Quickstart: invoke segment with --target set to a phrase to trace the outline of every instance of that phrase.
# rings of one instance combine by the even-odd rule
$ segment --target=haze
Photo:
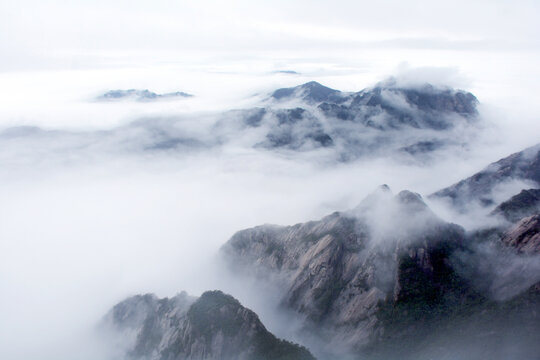
[[[208,289],[234,287],[223,283],[213,268],[215,252],[237,230],[265,223],[289,224],[315,219],[337,210],[350,209],[380,184],[427,194],[470,175],[495,160],[538,142],[540,36],[539,5],[536,1],[456,1],[452,2],[408,1],[335,1],[255,2],[183,1],[14,1],[0,0],[0,130],[26,126],[78,134],[73,140],[4,138],[0,147],[0,314],[0,358],[5,359],[38,359],[99,358],[105,355],[87,339],[87,334],[112,305],[130,294],[152,292],[168,297],[184,289],[195,296]],[[341,164],[320,163],[318,153],[290,156],[249,148],[239,138],[216,149],[153,152],[133,151],[101,139],[99,131],[117,129],[136,120],[178,118],[184,133],[205,136],[217,113],[259,106],[273,89],[315,81],[339,90],[358,91],[392,75],[404,83],[431,83],[470,90],[480,101],[481,129],[469,148],[439,154],[435,162],[402,164],[393,159],[364,160]],[[94,99],[108,90],[133,88],[163,93],[183,90],[195,97],[148,103],[132,101],[101,103]],[[247,305],[257,306],[256,300],[235,293]],[[442,208],[439,215],[448,220],[456,220]],[[89,139],[90,146],[78,147],[80,138]],[[135,143],[139,140],[136,132],[125,137]]]

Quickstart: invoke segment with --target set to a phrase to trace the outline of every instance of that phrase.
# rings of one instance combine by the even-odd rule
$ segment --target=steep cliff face
[[[540,213],[532,216],[523,218],[507,231],[502,238],[502,242],[517,249],[520,253],[531,254],[540,254]]]
[[[320,220],[287,227],[264,226],[238,232],[221,250],[237,270],[265,274],[272,273],[283,287],[282,305],[295,310],[306,318],[307,324],[324,338],[349,349],[359,350],[382,339],[384,334],[397,327],[388,314],[398,308],[425,321],[429,321],[435,313],[444,316],[451,308],[475,299],[475,292],[453,270],[450,264],[450,257],[455,250],[462,247],[464,232],[459,226],[443,222],[430,211],[418,194],[404,191],[393,197],[387,187],[382,187],[352,211],[332,214]],[[402,328],[391,336],[398,337],[410,330],[408,326],[418,327],[418,324],[402,322]]]
[[[220,250],[232,270],[253,277],[263,285],[272,282],[272,289],[279,289],[280,310],[294,311],[303,322],[300,333],[320,358],[333,359],[346,353],[373,359],[423,359],[440,358],[481,359],[534,358],[540,351],[540,317],[540,216],[537,212],[537,189],[525,190],[499,205],[494,213],[506,217],[501,226],[467,234],[460,226],[443,221],[433,213],[418,194],[406,190],[394,195],[384,184],[350,211],[336,212],[319,220],[288,226],[265,225],[237,232]],[[171,299],[159,299],[150,295],[133,297],[117,305],[107,317],[114,327],[132,338],[128,353],[133,359],[312,359],[311,354],[304,348],[276,338],[266,330],[254,313],[243,307],[233,298],[220,292],[207,292],[198,299],[181,294]],[[502,181],[518,176],[534,180],[539,148],[535,147],[499,161],[494,169],[484,171],[477,182],[467,179],[455,186],[456,196],[482,193],[482,186],[494,187]]]
[[[153,295],[135,296],[116,305],[106,317],[106,323],[124,336],[131,337],[131,343],[128,347],[126,357],[132,359],[158,359],[162,360],[205,359],[224,359],[261,360],[265,359],[300,360],[311,360],[315,358],[303,347],[277,338],[268,332],[255,313],[244,307],[234,298],[219,291],[210,291],[202,294],[200,298],[193,298],[184,293],[170,299],[159,299]]]

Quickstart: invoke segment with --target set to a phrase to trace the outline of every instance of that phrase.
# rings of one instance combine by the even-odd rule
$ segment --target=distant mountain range
[[[326,87],[316,82],[310,82],[295,87],[278,89],[271,94],[270,101],[266,107],[251,112],[244,122],[248,127],[260,127],[266,125],[268,129],[266,136],[258,145],[263,147],[302,150],[317,148],[335,148],[342,158],[346,160],[368,154],[402,152],[414,155],[425,153],[456,143],[455,137],[451,136],[452,130],[459,125],[471,125],[475,123],[478,113],[476,107],[479,101],[470,93],[458,90],[437,88],[428,84],[413,88],[398,87],[393,81],[389,80],[369,89],[354,93],[346,93]]]
[[[127,99],[138,101],[153,101],[157,100],[166,99],[181,98],[192,97],[193,95],[183,92],[175,92],[162,94],[158,94],[150,91],[146,89],[142,90],[136,89],[129,89],[127,90],[111,90],[96,98],[98,99],[96,100],[103,101],[126,100]]]
[[[440,219],[426,204],[420,195],[407,190],[394,195],[384,184],[352,210],[333,213],[320,220],[288,226],[265,225],[237,232],[222,248],[220,254],[234,273],[280,289],[278,311],[293,311],[303,323],[298,331],[305,344],[321,359],[357,358],[378,359],[535,359],[540,352],[540,219],[538,188],[524,189],[505,201],[488,205],[496,208],[489,216],[505,218],[498,226],[467,231],[460,226]],[[152,296],[132,298],[116,306],[109,317],[116,326],[122,328],[131,315],[140,311],[139,303],[145,299],[144,316],[135,315],[136,343],[129,353],[135,358],[170,359],[220,359],[219,350],[233,343],[237,358],[259,359],[255,349],[260,349],[250,339],[260,331],[272,344],[265,352],[278,351],[289,359],[303,359],[312,356],[304,349],[278,340],[267,334],[254,315],[230,297],[216,292],[203,295],[201,299],[216,297],[236,310],[231,313],[242,314],[242,322],[218,305],[201,307],[207,341],[197,340],[200,332],[185,323],[184,310],[174,310],[170,300],[159,300]],[[447,196],[461,207],[478,200],[509,179],[523,179],[538,183],[537,165],[540,154],[540,144],[494,163],[481,172],[433,195],[437,198]],[[317,87],[316,99],[335,97],[336,93]],[[288,95],[287,91],[278,93],[279,100]],[[181,352],[196,347],[199,352]],[[141,324],[151,321],[147,331]],[[236,329],[229,334],[223,326]]]
[[[331,163],[353,161],[360,158],[396,157],[423,162],[429,160],[433,154],[451,148],[461,149],[468,146],[476,131],[479,120],[476,98],[468,92],[426,85],[408,88],[400,87],[390,80],[356,93],[343,92],[312,82],[294,87],[275,90],[258,107],[201,115],[149,116],[115,128],[99,131],[67,131],[34,127],[18,127],[5,129],[0,134],[0,150],[12,142],[20,143],[26,141],[29,148],[39,145],[43,152],[67,151],[88,152],[94,154],[100,151],[108,153],[115,152],[134,154],[145,152],[173,151],[184,152],[224,147],[231,144],[249,148],[294,156],[314,153],[316,160]],[[138,101],[148,101],[187,97],[192,95],[181,92],[157,94],[148,90],[112,90],[99,97],[99,101],[113,101],[127,99]],[[202,125],[207,127],[202,131],[193,132],[192,127],[199,129]],[[197,121],[200,116],[205,121]]]

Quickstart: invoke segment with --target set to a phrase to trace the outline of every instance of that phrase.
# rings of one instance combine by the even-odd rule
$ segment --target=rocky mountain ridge
[[[384,184],[352,210],[333,213],[319,220],[289,226],[265,225],[239,231],[220,250],[232,273],[251,277],[280,291],[278,309],[294,312],[303,322],[298,334],[321,360],[362,356],[369,359],[428,359],[433,358],[490,359],[529,358],[540,351],[537,335],[540,331],[540,223],[535,189],[525,189],[498,206],[491,216],[504,216],[507,222],[498,227],[467,232],[461,226],[441,220],[426,204],[420,195],[409,191],[402,191],[396,195]],[[255,358],[279,358],[275,351],[284,359],[311,358],[307,350],[276,338],[265,330],[255,314],[244,308],[234,299],[218,292],[206,293],[198,300],[182,295],[171,300],[145,296],[132,298],[116,306],[109,316],[119,329],[129,329],[137,335],[129,354],[133,357],[158,359]],[[496,162],[496,170],[483,171],[475,183],[493,187],[500,181],[521,176],[534,180],[537,146]],[[509,348],[509,341],[520,345]],[[452,188],[462,190],[465,184]],[[461,184],[474,181],[466,178]]]
[[[458,209],[463,209],[472,203],[477,203],[486,206],[496,205],[493,196],[493,192],[500,186],[516,180],[529,183],[528,184],[540,189],[540,143],[522,151],[518,152],[491,164],[481,171],[455,184],[431,194],[429,198],[442,199],[447,201]]]
[[[260,112],[255,122],[251,117],[247,125],[259,127],[264,123],[272,124],[266,140],[260,145],[268,148],[309,149],[316,147],[338,147],[345,158],[356,158],[368,151],[372,154],[378,152],[399,151],[413,155],[421,153],[429,153],[445,146],[452,145],[455,141],[447,132],[474,124],[478,114],[477,108],[478,100],[470,93],[459,90],[437,88],[429,84],[409,88],[399,87],[391,81],[382,82],[373,87],[354,93],[348,93],[326,87],[314,81],[294,87],[278,89],[270,95],[270,105]],[[396,141],[399,136],[402,141]],[[271,119],[278,118],[277,122]]]
[[[131,359],[174,360],[188,359],[261,360],[270,359],[295,360],[315,360],[308,350],[298,345],[277,338],[266,329],[255,313],[241,305],[236,299],[219,291],[207,291],[198,298],[190,297],[184,292],[170,299],[160,299],[150,294],[131,297],[116,305],[105,318],[105,326],[112,328],[122,336],[131,337],[131,342],[126,350],[127,358]]]
[[[520,193],[501,203],[492,211],[491,215],[498,215],[502,216],[510,222],[514,223],[525,217],[540,213],[540,189],[523,189]]]
[[[540,254],[540,211],[537,214],[520,219],[515,225],[505,232],[502,238],[502,242],[517,249],[520,253],[531,254]]]
[[[404,191],[394,197],[387,186],[383,186],[351,211],[332,214],[318,221],[284,227],[267,225],[241,231],[234,235],[222,249],[223,256],[231,261],[233,271],[255,274],[263,281],[277,281],[283,289],[281,306],[295,311],[305,318],[305,327],[330,343],[331,348],[344,347],[357,354],[375,358],[426,358],[450,356],[455,342],[443,338],[450,335],[467,346],[468,358],[475,359],[487,356],[496,359],[505,359],[509,356],[523,357],[540,350],[530,331],[540,331],[537,319],[540,312],[540,277],[538,272],[540,241],[540,232],[535,189],[526,189],[499,205],[494,215],[504,214],[513,225],[479,231],[467,232],[457,225],[446,223],[433,214],[418,194]],[[496,170],[491,166],[479,176],[484,185],[493,186],[509,178],[536,179],[537,146],[496,162]],[[512,355],[508,355],[502,338],[514,338],[517,333],[524,342]],[[493,298],[488,287],[496,287],[499,298]],[[513,267],[522,261],[522,274]],[[499,297],[504,290],[516,295]],[[439,349],[433,349],[429,341],[438,344]],[[474,274],[485,277],[480,281]],[[428,356],[425,349],[431,349]]]
[[[462,302],[473,301],[477,295],[473,289],[453,271],[449,264],[451,253],[462,247],[465,236],[464,230],[457,225],[445,223],[432,213],[417,194],[405,191],[393,196],[387,188],[383,187],[350,212],[332,214],[318,221],[286,227],[264,226],[238,232],[221,250],[238,271],[257,273],[274,273],[283,286],[282,306],[293,309],[306,318],[308,327],[317,329],[322,337],[351,350],[358,351],[382,339],[384,333],[388,331],[381,316],[385,304],[422,303],[434,309],[449,309]],[[393,229],[386,231],[373,226],[373,212],[377,213],[381,209],[389,209],[388,219],[401,215],[403,221],[397,220]]]

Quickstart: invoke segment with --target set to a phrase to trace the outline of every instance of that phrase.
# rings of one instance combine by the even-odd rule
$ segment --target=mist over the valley
[[[504,320],[490,322],[476,313],[497,317],[505,311],[521,320],[521,301],[529,305],[528,290],[540,281],[540,261],[536,250],[519,243],[537,223],[538,204],[534,202],[538,181],[502,172],[506,165],[487,165],[540,143],[537,21],[533,16],[538,6],[528,2],[491,4],[429,5],[433,18],[422,15],[423,2],[354,5],[345,1],[330,12],[321,1],[256,6],[239,0],[229,7],[212,1],[205,5],[181,5],[159,0],[152,9],[142,2],[109,4],[99,1],[90,8],[53,0],[49,5],[28,0],[22,5],[0,4],[0,240],[0,358],[7,360],[119,359],[136,341],[138,318],[123,337],[103,325],[124,310],[113,306],[134,295],[153,293],[157,297],[129,298],[141,312],[165,303],[182,322],[182,308],[211,295],[239,307],[224,294],[204,292],[219,289],[255,312],[272,335],[306,346],[318,359],[355,358],[356,344],[366,340],[359,329],[340,318],[352,307],[345,293],[333,300],[336,316],[325,319],[309,301],[314,292],[302,286],[309,268],[299,258],[324,254],[330,239],[344,227],[364,242],[346,249],[354,271],[369,273],[362,305],[385,310],[392,292],[405,298],[393,281],[401,265],[395,261],[402,250],[417,260],[432,250],[429,240],[441,236],[452,244],[452,253],[440,261],[468,283],[463,300],[472,310],[462,317],[440,320],[440,333],[421,328],[413,346],[418,358],[474,359],[486,356],[468,334],[487,333],[491,325],[505,337],[489,340],[508,351],[497,355],[515,360],[528,354],[537,337],[504,329]],[[297,258],[282,266],[258,255],[274,253],[272,239],[282,239]],[[245,236],[264,245],[235,249],[232,265],[247,266],[236,273],[223,254]],[[320,236],[320,249],[304,248],[292,240]],[[311,331],[309,324],[329,325],[327,331]],[[370,313],[365,328],[378,334]],[[399,12],[413,11],[409,21]]]
[[[265,223],[292,224],[318,218],[334,211],[354,208],[365,196],[382,183],[388,183],[394,189],[411,189],[422,194],[428,194],[480,169],[503,152],[521,145],[505,141],[496,124],[481,109],[477,124],[469,130],[466,146],[451,146],[445,151],[439,150],[426,159],[415,160],[393,154],[375,157],[365,156],[345,162],[333,160],[326,148],[298,151],[276,151],[252,146],[262,135],[255,132],[246,134],[235,128],[236,117],[245,115],[224,108],[203,112],[189,110],[190,102],[201,102],[205,99],[180,99],[157,103],[102,103],[91,100],[95,90],[71,103],[83,117],[82,121],[59,109],[59,122],[43,120],[15,127],[6,122],[2,134],[2,228],[2,306],[6,315],[2,325],[3,347],[8,358],[32,357],[68,357],[71,351],[87,353],[90,359],[100,355],[88,350],[101,348],[86,342],[85,338],[111,306],[128,295],[151,292],[168,297],[184,289],[194,296],[208,289],[231,290],[246,306],[250,306],[279,331],[275,314],[263,308],[264,302],[233,282],[224,281],[215,257],[220,246],[237,230]],[[154,145],[162,140],[160,132],[193,140],[167,148],[158,148]],[[244,107],[262,105],[270,93],[261,88],[258,97],[239,104]],[[217,143],[209,135],[218,122],[225,141]],[[498,148],[483,134],[487,132],[499,136]],[[392,216],[382,208],[381,230]],[[50,108],[43,112],[43,118],[54,118],[54,111]],[[97,121],[84,119],[86,107]],[[235,102],[229,109],[239,109]]]

